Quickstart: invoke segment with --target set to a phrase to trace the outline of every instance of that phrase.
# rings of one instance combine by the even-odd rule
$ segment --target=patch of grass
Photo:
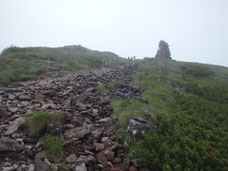
[[[49,58],[51,62],[51,67],[58,68],[62,71],[67,71],[71,72],[76,70],[88,70],[100,68],[105,66],[108,60],[110,66],[117,66],[125,63],[126,60],[113,53],[107,52],[101,52],[88,49],[79,45],[80,46],[68,46],[57,48],[35,47],[23,48],[12,46],[3,50],[0,56],[0,86],[6,86],[12,83],[27,80],[33,80],[35,76],[40,76],[47,71],[47,66]],[[77,68],[76,65],[76,58],[77,60]],[[20,75],[27,75],[25,77]]]
[[[70,169],[65,165],[67,164],[61,163],[57,166],[58,171],[70,171]]]
[[[184,73],[191,75],[195,77],[204,77],[213,76],[214,74],[213,70],[209,67],[197,64],[190,64],[192,65],[188,65],[182,66],[182,69]]]
[[[30,134],[35,136],[39,136],[41,132],[42,132],[48,122],[49,123],[51,121],[61,121],[63,120],[63,116],[60,115],[60,114],[44,112],[37,112],[33,113],[30,117],[28,121],[28,125],[30,133]]]
[[[46,68],[41,65],[39,65],[33,61],[30,61],[22,59],[17,59],[6,57],[4,57],[0,56],[0,61],[3,61],[2,67],[0,64],[0,86],[5,86],[10,85],[13,83],[21,82],[26,81],[39,79],[38,78],[37,74],[38,75],[44,72],[45,69]],[[5,65],[4,63],[5,60]]]
[[[102,84],[98,84],[97,89],[102,92],[107,93],[110,91],[105,87],[105,85],[101,83]]]
[[[9,85],[14,88],[22,86],[23,85],[17,82],[14,82]]]
[[[32,75],[22,74],[20,75],[18,80],[24,82],[24,81],[28,81],[37,80],[38,78],[39,77]]]
[[[42,138],[41,137],[41,141],[43,144],[44,150],[46,151],[49,158],[49,159],[53,160],[64,157],[64,149],[62,145],[64,141],[64,139],[56,136],[47,135]]]
[[[108,84],[109,88],[114,89],[117,87],[118,83],[116,81],[113,81],[109,82],[109,86]]]

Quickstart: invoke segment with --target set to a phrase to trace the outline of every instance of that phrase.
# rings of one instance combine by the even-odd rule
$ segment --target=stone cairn
[[[168,43],[164,42],[166,41],[161,40],[159,43],[159,48],[155,57],[157,59],[173,59],[171,57],[171,53],[170,52]]]

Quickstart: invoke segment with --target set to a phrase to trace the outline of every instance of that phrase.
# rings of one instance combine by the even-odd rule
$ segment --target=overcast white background
[[[105,51],[111,51],[123,57],[134,56],[138,58],[149,57],[154,57],[158,47],[159,40],[164,40],[169,43],[173,59],[183,61],[188,61],[215,64],[228,66],[228,0],[0,0],[0,50],[12,45],[23,47],[30,46],[45,46],[54,47],[67,45],[80,44],[91,49]]]

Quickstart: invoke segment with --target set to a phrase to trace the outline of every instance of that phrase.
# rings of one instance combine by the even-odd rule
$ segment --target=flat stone
[[[0,96],[0,103],[1,103],[3,99],[2,100],[2,96]]]
[[[21,95],[17,98],[20,100],[24,100],[28,101],[31,100],[31,97],[27,95]]]
[[[13,113],[17,112],[18,110],[18,108],[16,107],[12,107],[8,108],[9,111]]]
[[[93,109],[93,113],[96,114],[100,111],[97,109]]]
[[[85,128],[81,127],[77,127],[75,128],[66,130],[64,134],[65,137],[68,138],[76,138],[80,139],[83,138],[89,133]]]
[[[112,123],[112,119],[110,117],[106,117],[108,118],[101,119],[98,121],[96,122],[101,123]]]
[[[82,164],[77,165],[74,171],[87,171],[87,167],[86,167],[85,163],[80,163]]]
[[[26,118],[25,117],[21,117],[19,118],[18,118],[11,123],[8,128],[6,132],[4,133],[7,135],[9,135],[17,131],[20,126],[24,124],[25,124],[26,120]]]
[[[10,94],[9,96],[8,94],[8,98],[11,100],[14,100],[15,98],[15,96]]]
[[[53,109],[57,109],[58,107],[54,104],[46,104],[42,106],[41,109],[42,110],[46,110],[50,108]]]
[[[29,105],[29,101],[22,101],[20,104],[20,106],[24,107]]]
[[[76,162],[76,155],[74,154],[69,155],[65,160],[69,163],[73,163]]]
[[[78,159],[77,158],[76,163],[84,163],[88,165],[90,165],[96,162],[96,158],[95,160],[94,156],[90,155],[86,156],[82,155],[80,155]]]
[[[12,171],[17,169],[18,167],[19,166],[15,167],[14,165],[12,166],[7,166],[2,168],[2,171]]]
[[[35,165],[34,164],[30,164],[28,167],[28,171],[34,171],[35,169]]]
[[[96,150],[96,151],[100,151],[104,149],[105,147],[106,146],[102,143],[95,143],[93,144]]]

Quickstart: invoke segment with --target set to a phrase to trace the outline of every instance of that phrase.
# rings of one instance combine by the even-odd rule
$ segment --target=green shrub
[[[186,83],[185,82],[184,87],[188,93],[196,94],[197,95],[201,96],[202,94],[202,92],[200,88],[197,84],[191,83]]]
[[[9,85],[14,88],[22,86],[23,85],[17,82],[14,82]]]
[[[157,124],[158,131],[151,131],[145,134],[144,140],[135,143],[132,147],[133,156],[146,166],[152,169],[158,170],[162,170],[166,167],[168,167],[172,170],[180,169],[178,170],[203,170],[207,167],[207,170],[224,170],[228,163],[227,156],[228,158],[227,147],[228,134],[226,130],[228,121],[227,117],[228,115],[228,107],[222,104],[211,102],[200,97],[190,95],[186,96],[177,93],[175,96],[176,103],[171,105],[172,110],[169,111],[170,115],[168,117],[160,114]]]
[[[191,75],[195,77],[204,77],[213,76],[214,74],[214,72],[209,68],[205,66],[194,64],[195,65],[191,64],[193,65],[189,65],[182,67],[182,68],[184,72],[185,73],[189,75]]]
[[[13,45],[7,48],[3,49],[2,54],[3,55],[14,52],[20,51],[21,49],[20,48]]]
[[[35,112],[37,113],[33,113],[29,118],[28,123],[29,130],[31,135],[39,136],[41,132],[42,132],[48,122],[49,123],[51,121],[62,121],[63,118],[64,117],[59,114],[54,113],[42,112]]]
[[[128,133],[126,129],[120,128],[118,128],[115,132],[115,134],[119,142],[123,144],[125,142],[127,142],[127,144],[131,145],[135,140],[133,136]]]
[[[35,80],[39,77],[33,75],[29,75],[23,74],[19,76],[18,81],[22,81],[23,82],[24,81],[28,81]]]
[[[54,136],[47,135],[42,138],[41,137],[41,141],[43,144],[44,150],[46,151],[49,158],[49,159],[53,160],[64,157],[64,149],[62,145],[64,141],[64,139],[56,136]]]
[[[65,165],[67,164],[61,163],[57,166],[58,171],[70,171],[70,169]]]
[[[116,135],[120,142],[124,142],[127,139],[128,135],[125,129],[130,118],[134,116],[141,117],[142,112],[139,109],[143,107],[149,110],[155,119],[147,118],[157,127],[156,131],[151,130],[145,134],[144,139],[140,141],[134,141],[131,144],[131,150],[127,157],[135,158],[142,164],[152,170],[209,170],[214,171],[227,170],[228,160],[228,108],[227,104],[228,96],[228,79],[225,77],[221,77],[221,74],[225,75],[228,73],[228,69],[221,68],[221,73],[216,71],[214,67],[206,65],[192,64],[170,61],[156,61],[141,65],[141,71],[136,74],[137,85],[145,90],[140,96],[147,100],[149,104],[141,103],[133,99],[125,100],[121,99],[115,100],[112,104],[118,117],[120,128],[116,131]],[[170,83],[179,83],[177,86]]]

